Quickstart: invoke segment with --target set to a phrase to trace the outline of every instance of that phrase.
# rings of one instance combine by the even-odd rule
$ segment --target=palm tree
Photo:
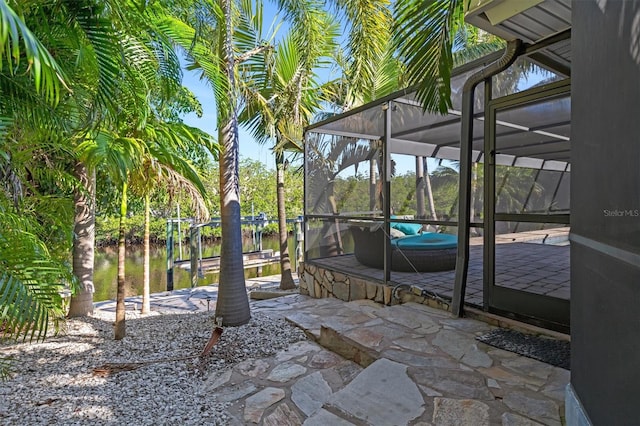
[[[296,3],[294,8],[288,10],[287,16],[292,22],[293,27],[278,44],[266,68],[265,85],[257,92],[250,90],[244,95],[248,100],[246,108],[240,116],[248,123],[256,140],[262,143],[272,140],[276,166],[277,204],[279,235],[281,273],[280,289],[286,290],[296,288],[292,275],[288,244],[285,202],[285,152],[290,151],[299,153],[303,151],[302,135],[304,126],[308,125],[315,110],[319,108],[319,102],[322,89],[316,80],[315,69],[328,65],[328,60],[334,52],[337,27],[331,16],[316,4],[304,4]]]
[[[2,112],[4,128],[39,130],[38,137],[58,141],[61,146],[69,147],[82,140],[95,124],[105,122],[105,112],[114,105],[114,94],[121,55],[109,11],[116,15],[120,10],[118,3],[105,7],[91,3],[55,1],[35,4],[19,1],[10,3],[17,9],[15,14],[3,0],[1,3],[3,34],[9,34],[10,38],[3,40],[0,50],[12,52],[2,56],[9,59],[8,76],[2,89]],[[78,296],[72,298],[70,314],[85,314],[92,311],[93,239],[93,204],[92,171],[77,162],[72,151],[66,150],[66,157],[57,160],[73,169],[77,178],[86,187],[78,186],[75,190],[77,237],[74,242],[74,269],[80,285]],[[24,80],[28,75],[33,75],[37,91],[43,93],[41,97],[28,92]],[[20,64],[19,34],[24,41],[24,55],[28,59]],[[68,91],[61,79],[65,74],[72,90]],[[57,63],[64,64],[64,72]],[[41,20],[42,15],[49,18],[45,21]],[[14,139],[24,137],[13,134]],[[55,59],[48,51],[55,52]],[[19,14],[24,22],[16,18]]]
[[[222,240],[218,297],[215,316],[219,324],[233,326],[246,324],[250,319],[250,312],[244,277],[240,207],[238,165],[238,110],[241,100],[241,86],[247,84],[261,85],[259,71],[264,70],[264,53],[272,49],[262,38],[262,1],[213,0],[206,2],[197,2],[191,10],[193,19],[198,22],[195,39],[182,38],[182,45],[185,49],[190,68],[202,70],[202,78],[206,79],[214,90],[218,123],[218,142],[220,146],[220,199]],[[241,81],[238,77],[241,69],[244,76],[254,76]]]
[[[451,94],[450,81],[452,68],[474,58],[483,56],[504,47],[504,41],[464,23],[464,7],[468,0],[444,0],[429,2],[422,0],[397,0],[394,5],[394,21],[393,42],[405,67],[405,76],[408,86],[418,86],[416,97],[426,111],[444,114],[451,108]]]
[[[94,289],[93,280],[95,236],[95,204],[96,200],[95,171],[89,171],[86,165],[81,161],[77,161],[73,171],[78,183],[74,191],[74,207],[75,211],[73,249],[72,255],[73,261],[73,272],[78,282],[78,288],[71,298],[68,317],[85,316],[93,313],[93,297]]]
[[[125,337],[126,332],[125,325],[125,307],[124,303],[125,287],[125,220],[127,212],[127,196],[129,174],[139,166],[147,151],[147,147],[144,141],[131,137],[121,136],[111,133],[102,132],[97,139],[84,141],[78,148],[84,161],[91,167],[101,166],[107,169],[109,175],[120,190],[120,218],[119,227],[118,250],[117,292],[116,305],[116,315],[114,336],[117,341]]]
[[[180,82],[182,77],[180,63],[174,48],[175,41],[171,37],[176,35],[184,37],[178,26],[170,31],[165,31],[164,25],[173,18],[165,7],[158,3],[152,3],[140,8],[132,3],[110,2],[104,8],[92,7],[67,10],[75,19],[72,29],[76,30],[74,39],[82,41],[78,49],[88,50],[90,54],[81,56],[90,58],[76,68],[84,71],[79,87],[97,81],[97,89],[89,92],[75,90],[82,95],[76,102],[85,127],[80,128],[82,139],[93,140],[97,132],[103,130],[116,134],[121,133],[122,105],[115,105],[114,101],[117,97],[131,110],[137,111],[138,115],[134,121],[144,130],[146,121],[154,116],[152,111],[161,108],[173,98],[183,96]],[[92,194],[92,186],[81,186],[76,192],[76,238],[74,248],[74,270],[81,283],[80,290],[71,300],[70,315],[87,315],[93,310],[93,229],[95,200],[85,197]],[[90,183],[95,172],[81,163],[76,168],[80,182]]]
[[[336,91],[338,104],[343,110],[347,110],[371,101],[391,92],[399,87],[398,62],[393,59],[393,49],[390,43],[393,20],[390,9],[391,2],[387,0],[373,0],[369,1],[349,0],[333,0],[334,5],[343,13],[346,20],[345,24],[348,28],[347,45],[343,52],[337,58],[338,65],[342,71],[342,77],[338,80],[341,90]]]
[[[183,160],[173,145],[174,140],[164,138],[149,145],[149,154],[142,161],[139,167],[135,169],[130,177],[131,189],[134,194],[144,198],[144,230],[143,293],[141,314],[145,314],[150,312],[150,203],[150,195],[160,187],[164,187],[172,199],[177,193],[184,193],[191,202],[191,206],[199,221],[207,220],[209,216],[204,197],[205,190],[198,173],[191,164]],[[209,136],[181,123],[171,123],[166,134],[174,135],[183,146],[194,145],[207,145],[199,138],[205,138]],[[164,134],[154,127],[153,131],[146,130],[148,134]],[[157,123],[159,128],[166,123]]]
[[[27,280],[13,277],[14,265],[2,262],[8,272],[2,274],[0,294],[5,294],[2,302],[11,305],[2,311],[8,315],[28,310],[17,322],[38,331],[50,310],[40,308],[47,300],[24,296],[41,285],[41,298],[52,296],[47,284],[54,271],[54,259],[46,247],[60,247],[70,241],[72,233],[67,223],[72,223],[71,210],[53,198],[62,196],[61,201],[69,207],[73,186],[60,184],[74,181],[66,171],[49,165],[73,167],[80,185],[75,186],[77,240],[74,245],[74,270],[81,284],[80,297],[72,298],[71,314],[86,314],[92,310],[92,273],[94,202],[93,177],[95,164],[87,160],[106,159],[114,178],[122,189],[121,220],[126,214],[127,176],[144,153],[153,152],[140,139],[136,132],[153,130],[154,139],[160,132],[145,125],[150,115],[149,94],[157,88],[167,97],[174,93],[181,77],[179,60],[173,49],[172,41],[161,28],[169,18],[159,2],[142,7],[129,2],[109,1],[104,3],[55,1],[33,4],[29,2],[12,2],[13,9],[0,0],[0,65],[6,62],[8,66],[0,67],[0,144],[3,191],[0,203],[2,210],[11,209],[2,219],[10,220],[15,213],[29,222],[11,226],[16,232],[3,234],[6,242],[20,241],[24,232],[33,234],[30,245],[24,242],[25,250],[34,252],[32,256],[23,253],[26,260],[35,259],[26,271]],[[124,269],[120,267],[116,338],[124,336]],[[121,222],[120,263],[124,263],[124,228]],[[54,215],[41,201],[45,195],[49,205],[59,207]],[[70,268],[58,263],[57,274],[62,277]],[[19,335],[25,330],[18,328],[6,333]],[[7,317],[2,319],[15,327],[17,323]],[[58,294],[50,304],[55,307],[60,298]],[[46,269],[38,276],[37,265]],[[58,283],[67,284],[72,280],[60,279]],[[32,92],[27,89],[33,85],[37,89]],[[92,151],[94,156],[81,156]],[[68,88],[65,81],[74,83]]]
[[[155,173],[164,173],[167,178],[172,178],[175,184],[178,174],[195,186],[200,194],[204,194],[205,190],[198,174],[187,160],[183,159],[177,152],[177,147],[184,149],[186,143],[201,143],[199,138],[205,136],[184,125],[173,123],[166,123],[152,116],[153,111],[141,111],[134,106],[123,104],[120,118],[121,134],[102,132],[97,139],[86,141],[78,147],[85,161],[94,167],[101,165],[105,168],[116,186],[121,189],[120,196],[120,217],[118,247],[118,265],[115,330],[114,334],[116,341],[124,338],[126,334],[125,303],[125,221],[128,203],[127,198],[130,180],[138,183],[137,188],[142,195],[148,195],[149,191],[145,184],[152,181],[141,183],[145,177],[132,178],[135,172],[150,178],[151,172],[148,167],[157,165],[159,169]]]

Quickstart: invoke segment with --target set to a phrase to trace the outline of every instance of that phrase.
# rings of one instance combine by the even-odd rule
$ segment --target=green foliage
[[[96,245],[108,245],[117,244],[119,228],[119,216],[96,216]],[[141,213],[134,215],[128,216],[124,221],[126,231],[125,238],[129,243],[142,243],[144,232],[144,215]],[[150,222],[150,232],[152,242],[164,242],[166,237],[166,219],[157,217],[151,217]]]
[[[64,85],[63,72],[52,56],[30,29],[14,10],[9,6],[5,0],[0,0],[0,73],[6,72],[12,77],[17,77],[26,74],[33,79],[33,83],[37,92],[42,94],[47,101],[54,103],[59,100],[61,89]],[[21,6],[12,1],[13,6]],[[20,46],[21,40],[23,44],[22,50]]]
[[[256,160],[244,158],[239,163],[241,209],[241,216],[250,216],[252,213],[256,215],[263,211],[270,218],[277,218],[276,187],[275,170],[269,168],[264,164]],[[296,217],[303,213],[303,175],[298,168],[291,166],[285,170],[285,185],[286,213],[288,218]],[[213,218],[220,215],[219,200],[219,173],[218,164],[213,164],[205,173],[204,181],[208,195],[207,204]]]
[[[54,259],[49,253],[44,243],[33,234],[24,229],[9,228],[8,226],[23,225],[18,218],[6,215],[1,223],[3,230],[0,236],[0,257],[2,261],[0,268],[0,322],[2,326],[2,336],[16,338],[27,337],[40,339],[46,335],[50,318],[56,322],[64,316],[61,293],[66,286],[70,286],[72,282],[69,266]],[[14,242],[19,242],[20,246],[14,246]]]
[[[63,302],[61,292],[66,288],[72,286],[73,278],[68,264],[51,255],[44,241],[33,232],[34,221],[27,215],[22,215],[7,211],[7,206],[0,199],[0,264],[0,336],[17,339],[41,339],[45,337],[52,321],[56,328],[64,316]],[[0,356],[0,378],[6,377],[11,361]]]
[[[406,66],[406,75],[408,85],[418,85],[417,99],[427,111],[445,113],[451,106],[451,100],[450,77],[453,66],[453,42],[456,31],[463,23],[463,0],[398,0],[395,4],[394,12],[395,24],[393,35],[395,45],[399,51],[400,57]]]

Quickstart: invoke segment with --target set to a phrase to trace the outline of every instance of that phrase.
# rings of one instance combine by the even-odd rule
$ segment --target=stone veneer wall
[[[441,302],[425,296],[421,288],[414,286],[402,285],[401,290],[396,292],[395,296],[401,299],[394,299],[393,292],[394,287],[372,280],[350,276],[346,274],[324,268],[320,266],[301,262],[298,270],[300,293],[316,298],[327,298],[331,297],[346,301],[350,301],[367,299],[379,303],[390,305],[400,303],[415,302],[447,310],[448,306],[443,307]]]
[[[300,263],[299,278],[300,293],[316,298],[324,298],[333,297],[345,301],[349,301],[367,299],[387,305],[392,304],[392,287],[372,281],[354,277],[345,274],[330,270],[312,264]]]

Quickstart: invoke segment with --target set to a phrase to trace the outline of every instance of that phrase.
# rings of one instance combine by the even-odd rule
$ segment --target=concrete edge
[[[493,314],[474,308],[466,306],[464,310],[466,319],[467,318],[475,319],[496,326],[503,328],[512,329],[527,334],[541,335],[565,341],[571,341],[570,335],[540,327],[512,319]]]

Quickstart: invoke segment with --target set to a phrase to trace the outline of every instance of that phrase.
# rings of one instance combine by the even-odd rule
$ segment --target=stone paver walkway
[[[494,425],[562,425],[564,390],[569,380],[568,371],[479,343],[475,337],[490,330],[488,324],[468,319],[453,319],[445,312],[414,303],[387,307],[370,302],[343,302],[336,299],[313,299],[297,295],[253,303],[252,309],[287,319],[307,331],[317,341],[299,343],[269,359],[250,361],[237,365],[222,378],[212,378],[211,389],[217,396],[234,402],[230,410],[240,424],[287,425]]]
[[[569,379],[568,371],[480,343],[474,338],[492,329],[486,323],[469,319],[454,319],[447,312],[412,303],[388,307],[368,301],[345,302],[335,299],[314,299],[299,294],[251,302],[252,311],[286,319],[306,331],[311,340],[297,343],[269,358],[247,360],[208,380],[202,391],[230,404],[229,411],[236,425],[399,425],[510,425],[562,425],[564,410],[564,391]],[[198,302],[214,296],[212,288],[202,287],[194,293],[183,290],[157,297],[155,302],[162,302],[163,310],[172,307],[177,310],[206,310],[204,304]],[[97,309],[110,309],[111,305],[105,303]],[[270,285],[248,281],[248,285]]]

